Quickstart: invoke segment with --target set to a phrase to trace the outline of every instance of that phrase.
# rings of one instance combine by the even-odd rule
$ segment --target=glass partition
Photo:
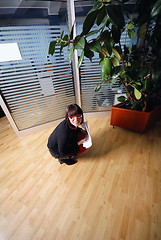
[[[21,8],[21,4],[16,10],[12,8],[1,12],[0,44],[5,43],[16,43],[19,48],[22,58],[21,60],[0,61],[1,72],[0,77],[0,82],[1,94],[17,127],[20,131],[25,129],[34,127],[64,117],[66,106],[75,101],[72,67],[68,60],[68,54],[67,49],[64,49],[61,55],[57,46],[55,56],[49,56],[48,51],[49,43],[57,37],[59,36],[62,31],[67,31],[67,6],[65,2],[57,1],[48,9],[45,4],[43,8],[32,8],[32,6],[27,8]]]

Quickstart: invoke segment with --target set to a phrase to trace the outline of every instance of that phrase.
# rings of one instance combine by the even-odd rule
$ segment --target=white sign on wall
[[[17,43],[1,43],[0,46],[0,62],[13,61],[18,60],[22,60],[21,54]]]

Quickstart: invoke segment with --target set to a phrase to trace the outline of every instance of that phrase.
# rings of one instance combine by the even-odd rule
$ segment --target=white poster
[[[22,60],[21,54],[17,43],[1,43],[0,46],[0,62],[2,62],[11,61]]]

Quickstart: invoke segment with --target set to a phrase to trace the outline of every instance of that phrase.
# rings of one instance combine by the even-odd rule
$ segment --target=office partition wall
[[[94,1],[79,1],[69,0],[65,1],[46,1],[46,7],[33,7],[23,2],[16,8],[10,8],[3,13],[3,8],[1,8],[0,44],[7,44],[14,43],[18,48],[21,56],[17,59],[1,60],[0,65],[0,86],[1,92],[0,100],[2,107],[12,126],[18,135],[22,135],[27,132],[31,132],[36,128],[64,117],[66,106],[72,103],[76,103],[80,105],[85,113],[94,113],[107,112],[113,104],[118,88],[117,84],[112,87],[108,85],[103,86],[100,92],[95,93],[94,89],[96,85],[101,79],[99,61],[96,55],[92,63],[88,59],[84,59],[82,66],[78,70],[77,65],[79,55],[79,51],[74,54],[73,62],[70,63],[68,57],[68,49],[64,49],[61,55],[58,46],[54,55],[48,55],[48,51],[49,43],[58,37],[62,31],[68,32],[74,22],[76,26],[75,34],[81,32],[83,20],[88,11],[92,8]]]

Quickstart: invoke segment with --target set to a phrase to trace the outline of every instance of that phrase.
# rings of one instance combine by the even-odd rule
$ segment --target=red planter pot
[[[117,107],[123,103],[119,103],[119,104],[112,106],[111,117],[110,125],[117,126],[134,131],[143,133],[144,132],[152,126],[159,120],[161,119],[161,106],[157,107],[157,108],[150,112],[144,112],[127,109],[121,108],[119,107]]]

